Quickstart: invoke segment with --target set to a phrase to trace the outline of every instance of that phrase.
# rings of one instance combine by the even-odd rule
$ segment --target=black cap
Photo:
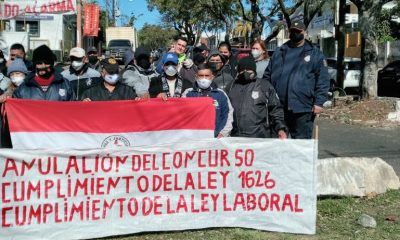
[[[193,50],[194,52],[198,52],[209,51],[211,50],[203,43],[200,44],[202,45],[196,46]]]
[[[43,62],[47,63],[51,65],[54,65],[54,57],[53,53],[49,47],[45,45],[42,45],[33,50],[32,61],[34,64],[38,63]]]
[[[101,62],[102,67],[110,74],[114,74],[119,73],[119,65],[116,59],[111,57],[104,59]]]
[[[87,50],[87,53],[92,52],[93,52],[97,53],[98,51],[96,47],[93,46],[91,47]]]
[[[238,65],[238,71],[239,73],[243,71],[244,70],[251,70],[255,72],[256,72],[256,63],[254,59],[255,58],[250,57],[247,57],[240,59]]]
[[[291,24],[290,29],[305,30],[306,28],[306,27],[303,21],[301,20],[294,20],[296,21],[292,21]]]
[[[137,59],[141,57],[145,57],[149,58],[151,54],[151,53],[150,49],[141,46],[137,48],[134,54],[134,58]]]

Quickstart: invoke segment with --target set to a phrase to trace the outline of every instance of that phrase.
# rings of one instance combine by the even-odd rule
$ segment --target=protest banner
[[[84,36],[88,36],[97,37],[98,35],[99,27],[100,9],[98,5],[94,4],[85,4],[84,7],[84,28],[83,32]]]
[[[34,0],[36,1],[28,0],[6,0],[1,2],[0,3],[0,19],[10,19],[22,14],[76,14],[76,0]]]
[[[214,137],[215,119],[215,109],[212,98],[194,98],[176,99],[172,98],[167,101],[156,99],[137,101],[103,101],[81,102],[66,102],[8,99],[6,105],[6,111],[9,123],[13,149],[42,149],[57,148],[76,149],[105,148],[125,146],[140,146]]]
[[[316,161],[317,145],[315,140],[291,140],[236,138],[224,138],[162,145],[147,147],[139,147],[112,149],[37,151],[39,150],[4,150],[0,151],[1,197],[1,224],[0,235],[2,240],[13,239],[35,240],[40,239],[83,239],[150,231],[167,231],[216,227],[239,227],[273,231],[309,234],[314,234],[316,225]]]

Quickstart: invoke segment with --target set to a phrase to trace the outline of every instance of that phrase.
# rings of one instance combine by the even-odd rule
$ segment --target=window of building
[[[40,27],[39,21],[16,21],[16,31],[19,32],[24,32],[28,31],[30,36],[39,37],[40,35],[40,30],[39,25]],[[25,28],[26,25],[26,30]]]

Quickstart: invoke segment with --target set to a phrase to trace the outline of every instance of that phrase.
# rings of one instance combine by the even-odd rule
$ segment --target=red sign
[[[100,12],[99,6],[95,4],[86,4],[84,7],[84,30],[83,34],[86,36],[90,36],[97,37],[98,35],[99,24]]]

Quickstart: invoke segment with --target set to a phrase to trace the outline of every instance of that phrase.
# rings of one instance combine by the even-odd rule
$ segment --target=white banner
[[[57,14],[61,13],[66,14],[76,14],[76,0],[5,0],[4,2],[0,2],[0,19],[6,19],[13,18],[20,15],[29,14]]]
[[[58,151],[28,151],[2,150],[0,154],[1,193],[1,224],[0,235],[2,240],[9,239],[37,240],[42,239],[83,239],[150,231],[166,231],[215,227],[241,227],[272,231],[311,234],[315,234],[316,220],[316,164],[317,142],[313,140],[296,140],[225,138],[218,139],[145,147],[110,149]]]

